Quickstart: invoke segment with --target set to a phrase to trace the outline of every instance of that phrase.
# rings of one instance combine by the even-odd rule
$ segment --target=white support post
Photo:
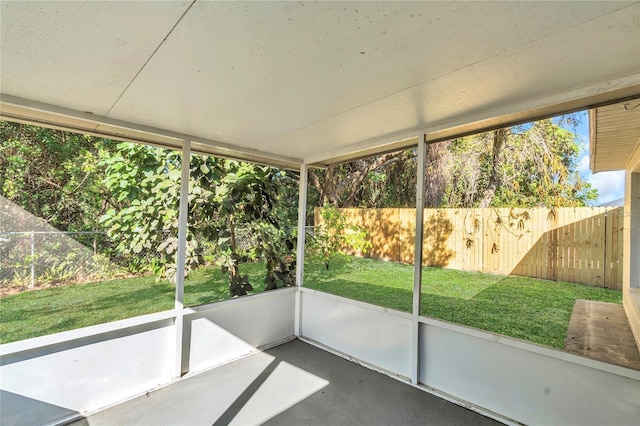
[[[425,159],[426,155],[425,134],[420,134],[418,138],[416,201],[415,247],[414,264],[413,305],[412,310],[412,366],[411,381],[416,386],[419,382],[420,349],[419,332],[420,298],[421,294],[423,241],[424,194],[425,182]]]
[[[175,377],[180,377],[182,374],[183,323],[184,310],[183,308],[186,252],[186,243],[188,219],[188,200],[190,169],[190,152],[191,142],[185,140],[183,143],[180,188],[179,214],[178,243],[176,257],[176,281],[175,304],[176,317],[175,322],[176,333],[175,350]]]
[[[640,173],[633,172],[632,170],[626,170],[624,225],[624,245],[625,247],[623,260],[624,264],[623,273],[625,286],[632,288],[640,288]]]
[[[303,285],[304,269],[304,258],[306,230],[306,215],[308,176],[308,165],[302,164],[300,168],[299,191],[298,220],[298,229],[296,253],[296,283],[298,290],[295,294],[295,316],[294,333],[296,337],[301,337],[301,298],[300,289]]]

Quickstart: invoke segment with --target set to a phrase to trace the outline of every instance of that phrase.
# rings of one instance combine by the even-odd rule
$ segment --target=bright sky
[[[578,163],[578,170],[582,177],[594,187],[598,190],[598,198],[592,205],[597,206],[624,197],[624,171],[606,172],[601,172],[596,174],[592,174],[589,168],[589,119],[586,111],[580,113],[581,122],[576,129],[568,129],[576,132],[580,141],[581,147]]]

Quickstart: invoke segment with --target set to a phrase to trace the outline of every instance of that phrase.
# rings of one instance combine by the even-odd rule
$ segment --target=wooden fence
[[[566,281],[616,289],[622,289],[622,242],[623,208],[619,207],[549,208],[520,209],[501,208],[475,209],[425,209],[423,255],[423,265],[455,269],[527,276],[552,280]],[[363,256],[408,263],[414,262],[415,209],[342,209],[349,223],[368,229],[368,238],[374,246]],[[320,209],[316,207],[315,216],[316,225],[320,223]],[[348,254],[363,255],[352,251],[347,249]]]

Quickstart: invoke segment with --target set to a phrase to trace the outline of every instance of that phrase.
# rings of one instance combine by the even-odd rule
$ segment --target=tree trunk
[[[493,144],[491,164],[491,173],[489,183],[480,202],[479,207],[484,208],[489,207],[495,195],[496,190],[499,184],[499,178],[498,169],[499,157],[507,137],[507,129],[500,129],[493,132]]]
[[[230,237],[230,244],[232,261],[229,267],[229,275],[230,283],[233,283],[238,276],[238,264],[237,249],[235,229],[235,225],[232,214],[230,214],[228,219],[229,223]]]
[[[425,181],[424,208],[436,208],[441,206],[445,190],[447,186],[446,163],[448,151],[451,141],[442,141],[437,143],[429,144],[426,147],[425,163],[426,171]]]
[[[332,165],[327,168],[323,181],[322,182],[314,170],[309,170],[309,178],[310,182],[318,191],[320,195],[320,200],[321,204],[329,203],[336,208],[340,206],[340,201],[336,193],[336,188],[332,185],[335,174],[335,165]]]
[[[339,173],[338,169],[342,165],[332,165],[328,166],[324,174],[324,179],[321,180],[314,170],[309,170],[309,177],[310,183],[319,191],[322,204],[328,203],[337,208],[344,208],[351,207],[357,204],[359,200],[358,198],[362,185],[369,173],[376,170],[397,158],[402,156],[406,151],[399,151],[381,155],[372,159],[362,160],[357,160],[350,165],[350,171],[346,173]]]

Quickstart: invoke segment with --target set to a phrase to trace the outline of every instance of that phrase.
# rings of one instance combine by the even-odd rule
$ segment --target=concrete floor
[[[230,363],[183,380],[167,387],[72,423],[77,426],[86,425],[241,425],[265,424],[272,425],[498,425],[498,422],[446,401],[300,341],[296,340]]]
[[[570,321],[565,342],[565,351],[601,361],[633,369],[640,370],[640,355],[622,305],[618,304],[583,300],[576,300]]]

